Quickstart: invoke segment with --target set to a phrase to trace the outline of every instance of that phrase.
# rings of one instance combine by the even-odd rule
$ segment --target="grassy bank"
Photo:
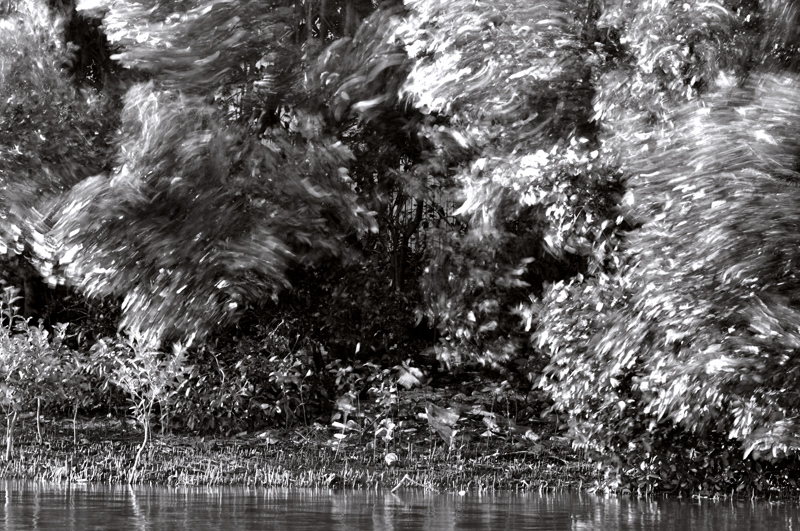
[[[268,431],[225,438],[207,438],[192,436],[155,436],[144,452],[139,467],[133,468],[140,441],[128,422],[111,419],[82,421],[77,443],[73,441],[71,422],[65,420],[46,423],[44,443],[35,442],[35,430],[24,429],[12,460],[2,465],[0,473],[3,478],[79,482],[128,483],[171,485],[219,485],[354,488],[393,488],[399,485],[441,491],[520,490],[588,487],[600,479],[597,467],[573,454],[564,440],[556,437],[523,445],[518,441],[496,437],[474,440],[466,437],[448,448],[421,424],[403,445],[396,445],[390,453],[380,441],[355,438],[332,445],[329,428],[319,425],[288,431]]]
[[[172,486],[228,486],[362,489],[412,488],[435,492],[480,492],[500,490],[548,492],[567,489],[630,495],[660,493],[675,496],[728,499],[733,498],[798,499],[797,484],[765,469],[762,489],[747,483],[743,489],[719,489],[715,485],[666,490],[637,468],[619,472],[607,466],[601,467],[573,449],[552,423],[537,424],[535,434],[518,428],[501,433],[482,432],[474,416],[462,414],[449,448],[424,415],[403,419],[392,441],[381,440],[374,431],[353,432],[342,438],[340,429],[317,422],[292,429],[271,429],[225,437],[203,437],[192,435],[154,435],[134,467],[141,443],[141,429],[128,419],[106,418],[79,418],[75,432],[70,419],[43,419],[42,442],[38,442],[34,418],[22,420],[12,460],[0,464],[0,478],[68,483],[138,484]]]

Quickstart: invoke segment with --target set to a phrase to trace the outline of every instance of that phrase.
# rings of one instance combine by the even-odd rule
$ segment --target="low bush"
[[[32,410],[37,410],[37,425],[41,403],[50,404],[63,400],[68,395],[69,377],[73,371],[70,351],[64,347],[66,325],[57,326],[52,332],[40,325],[34,326],[18,314],[18,298],[14,289],[6,288],[0,298],[0,406],[6,418],[6,460],[11,458],[14,447],[14,434],[17,417],[20,413]]]
[[[280,423],[287,427],[307,423],[310,418],[329,406],[320,375],[316,372],[313,342],[290,341],[280,330],[274,329],[257,337],[238,338],[219,348],[207,343],[189,354],[189,364],[180,393],[175,397],[173,418],[177,427],[198,433],[217,433],[226,434],[255,430],[265,426]]]

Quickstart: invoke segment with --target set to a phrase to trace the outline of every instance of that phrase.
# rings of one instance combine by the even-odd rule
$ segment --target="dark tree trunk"
[[[319,25],[320,29],[320,33],[319,37],[321,45],[325,46],[324,45],[327,40],[328,36],[327,4],[327,0],[319,0],[319,13],[318,13],[320,22]]]
[[[405,264],[407,260],[408,248],[410,239],[417,230],[422,221],[423,213],[424,201],[420,200],[416,200],[416,206],[415,217],[409,223],[401,233],[400,227],[396,225],[395,234],[395,248],[393,253],[394,285],[395,291],[399,292],[403,290],[405,279]],[[403,203],[398,199],[398,214]],[[397,215],[396,221],[400,218]]]
[[[347,0],[345,4],[345,15],[344,34],[351,37],[354,35],[358,25],[358,18],[354,2],[356,0]]]
[[[599,14],[595,0],[589,0],[587,8],[584,22],[583,35],[586,42],[590,44],[594,43],[596,40],[596,25]]]
[[[306,0],[306,41],[307,45],[311,45],[313,42],[313,32],[315,15],[314,4],[313,0]]]
[[[295,42],[298,46],[303,43],[306,37],[308,29],[307,22],[307,18],[305,14],[305,3],[301,0],[295,0],[294,6],[295,10]]]
[[[43,284],[38,273],[23,255],[18,256],[18,263],[19,271],[22,282],[22,314],[25,319],[35,319],[40,317],[41,302],[42,296]]]

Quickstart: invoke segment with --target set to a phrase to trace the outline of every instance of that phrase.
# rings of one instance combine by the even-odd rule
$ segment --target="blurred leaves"
[[[333,252],[342,231],[367,229],[354,198],[339,177],[339,170],[351,157],[346,149],[323,138],[295,145],[278,136],[272,146],[261,143],[234,124],[225,123],[218,111],[198,98],[159,91],[151,83],[134,87],[126,94],[117,171],[110,175],[101,174],[76,185],[60,210],[53,237],[63,245],[60,260],[70,278],[76,279],[90,295],[124,294],[122,326],[160,335],[201,333],[209,323],[225,324],[233,319],[248,300],[274,295],[287,284],[284,274],[290,259],[302,260],[319,251]],[[332,227],[331,214],[338,216]]]
[[[763,43],[779,40],[790,47],[793,29],[781,35],[768,31],[758,38],[746,22],[752,17],[766,25],[777,12],[774,4],[737,9],[715,4],[685,4],[684,11],[698,14],[682,22],[682,13],[655,19],[648,10],[638,11],[624,38],[631,56],[616,58],[600,78],[594,106],[603,125],[602,146],[620,162],[627,190],[620,201],[620,218],[630,230],[618,250],[592,276],[579,276],[553,284],[545,293],[534,342],[552,357],[540,383],[555,399],[556,408],[570,413],[570,432],[579,446],[600,450],[618,461],[682,477],[685,485],[714,476],[722,489],[734,486],[749,465],[736,464],[731,475],[715,476],[736,446],[739,456],[778,460],[796,451],[798,402],[791,390],[798,342],[796,297],[797,169],[798,80],[783,61],[768,61],[759,68],[739,61],[743,56],[763,54]],[[670,46],[670,38],[693,43],[687,50],[704,54],[701,61]],[[634,92],[608,88],[611,79],[627,79]],[[664,22],[666,43],[653,38]],[[613,15],[627,17],[635,11],[622,10]],[[609,11],[604,23],[613,24]]]
[[[334,121],[341,122],[352,115],[367,123],[377,119],[389,109],[397,105],[400,96],[399,89],[409,65],[409,58],[393,36],[400,21],[398,10],[388,9],[377,11],[363,22],[353,37],[344,37],[334,42],[321,53],[307,75],[306,89],[315,91],[319,99],[317,103],[326,105]]]
[[[599,268],[617,243],[612,239],[620,179],[613,156],[599,150],[590,118],[594,53],[581,38],[582,8],[565,1],[534,5],[525,2],[481,3],[410,2],[411,14],[397,32],[415,61],[403,89],[421,112],[444,122],[436,126],[423,126],[420,133],[436,147],[436,154],[450,165],[454,177],[447,191],[459,207],[451,215],[463,224],[458,231],[446,226],[437,235],[440,245],[429,253],[429,263],[421,280],[429,323],[435,323],[447,343],[435,347],[436,355],[450,365],[473,359],[491,366],[531,356],[518,320],[529,330],[544,283]]]
[[[162,87],[193,94],[212,93],[224,84],[241,80],[243,66],[280,52],[289,31],[293,10],[279,2],[250,1],[246,2],[216,1],[192,1],[144,3],[108,0],[79,2],[78,9],[91,14],[102,14],[105,31],[110,42],[122,47],[123,51],[114,57],[124,65],[145,72]]]
[[[106,135],[114,126],[113,115],[103,115],[111,108],[105,98],[90,91],[78,91],[64,68],[70,61],[71,52],[63,41],[63,20],[53,18],[47,8],[37,0],[19,0],[7,15],[0,19],[0,151],[0,235],[0,245],[14,244],[20,251],[34,232],[40,235],[46,231],[47,204],[80,180],[100,170],[108,153]]]

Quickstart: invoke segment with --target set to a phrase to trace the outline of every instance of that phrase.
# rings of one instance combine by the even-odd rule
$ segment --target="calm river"
[[[458,529],[517,530],[769,530],[800,530],[800,513],[795,505],[766,503],[621,498],[569,493],[549,494],[433,494],[410,490],[395,492],[353,492],[349,491],[215,488],[158,488],[85,485],[71,486],[0,481],[2,505],[0,528],[17,531],[44,529],[78,531],[103,530],[231,530],[318,530],[454,530]]]

